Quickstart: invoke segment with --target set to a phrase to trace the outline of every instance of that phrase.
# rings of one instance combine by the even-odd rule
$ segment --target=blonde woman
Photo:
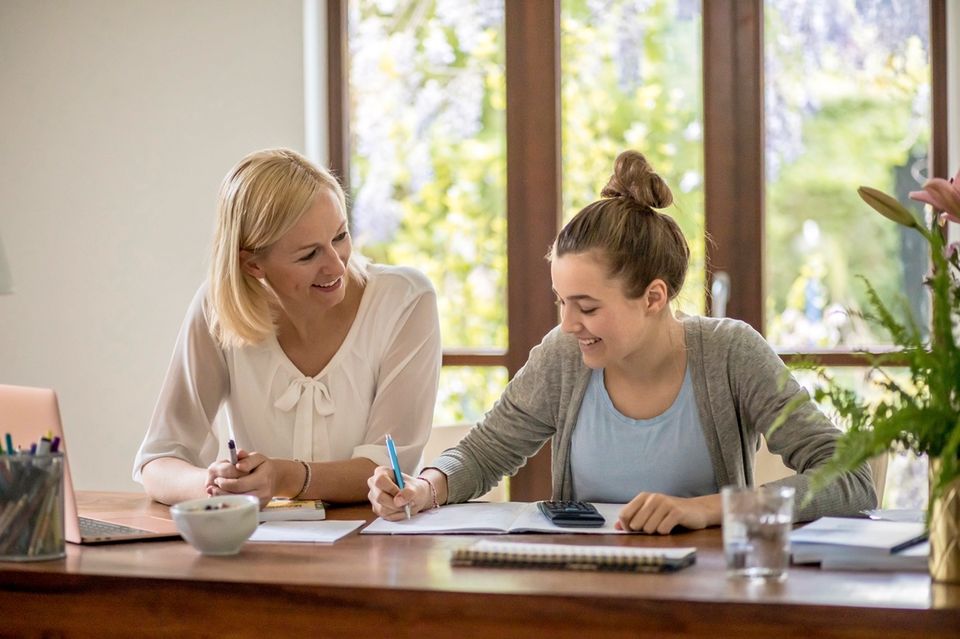
[[[135,460],[134,476],[155,500],[169,504],[190,498],[229,493],[253,494],[264,503],[274,496],[320,499],[330,502],[355,502],[364,500],[367,480],[376,466],[389,464],[384,435],[393,435],[403,468],[416,467],[431,427],[441,355],[436,296],[427,278],[412,268],[364,264],[352,251],[343,191],[332,175],[291,150],[275,149],[249,154],[230,171],[221,185],[209,281],[200,288],[187,311],[148,431]],[[226,442],[217,436],[214,419],[222,419],[237,448],[237,463],[230,463]]]
[[[481,495],[516,470],[547,441],[552,441],[553,498],[625,504],[618,521],[620,529],[666,534],[678,527],[697,529],[720,524],[721,517],[720,487],[750,484],[758,444],[784,406],[795,398],[806,401],[766,443],[797,475],[776,482],[796,487],[796,521],[828,515],[854,515],[877,502],[868,466],[847,475],[806,502],[811,471],[831,458],[839,432],[792,378],[783,386],[784,364],[760,335],[743,322],[677,314],[670,308],[685,279],[691,253],[676,221],[659,210],[672,204],[672,192],[639,152],[628,151],[618,157],[613,174],[598,200],[581,210],[560,232],[550,253],[553,287],[561,312],[561,324],[546,336],[485,418],[454,448],[448,450],[399,491],[387,468],[379,467],[369,481],[372,509],[386,519],[402,518],[404,504],[416,512],[441,504],[465,501]]]

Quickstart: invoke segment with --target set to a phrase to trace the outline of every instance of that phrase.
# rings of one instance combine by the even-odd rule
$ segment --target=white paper
[[[526,532],[596,534],[628,534],[613,527],[624,504],[609,504],[595,503],[594,505],[606,520],[602,527],[592,528],[558,527],[541,514],[535,502],[515,502],[487,503],[474,502],[448,505],[416,514],[411,519],[392,522],[379,518],[364,529],[360,534],[498,534]]]
[[[261,523],[254,532],[249,541],[254,542],[295,543],[332,543],[360,527],[365,521],[352,521],[325,520],[321,521],[278,521]]]

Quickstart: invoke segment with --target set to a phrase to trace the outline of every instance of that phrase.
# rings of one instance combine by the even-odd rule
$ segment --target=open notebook
[[[30,443],[37,442],[49,432],[60,438],[60,450],[64,455],[64,531],[66,540],[73,543],[101,543],[150,539],[177,538],[179,534],[172,520],[148,515],[132,515],[128,512],[88,511],[78,513],[67,454],[67,443],[62,426],[56,394],[50,389],[0,385],[0,427],[11,435],[15,446],[29,448]]]
[[[514,502],[492,503],[472,502],[468,503],[444,505],[440,508],[420,512],[410,519],[393,522],[382,519],[378,519],[362,530],[360,534],[484,534],[539,533],[614,534],[629,534],[614,527],[623,504],[594,504],[605,519],[604,526],[593,528],[577,528],[561,527],[552,523],[540,512],[536,502]]]

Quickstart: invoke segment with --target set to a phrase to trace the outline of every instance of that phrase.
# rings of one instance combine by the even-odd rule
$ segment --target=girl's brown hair
[[[629,150],[620,154],[616,160],[613,174],[601,192],[601,199],[586,206],[561,230],[548,257],[552,259],[567,254],[599,250],[608,265],[610,276],[623,279],[625,296],[639,298],[654,279],[661,279],[667,284],[669,299],[674,299],[684,284],[690,258],[690,249],[676,221],[670,216],[655,210],[669,207],[674,200],[670,189],[641,153]]]

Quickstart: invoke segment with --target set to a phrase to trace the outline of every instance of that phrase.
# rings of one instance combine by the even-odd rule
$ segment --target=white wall
[[[218,183],[231,166],[247,152],[272,145],[304,150],[303,29],[302,0],[4,0],[0,1],[0,230],[12,270],[15,294],[0,297],[0,383],[47,386],[59,391],[75,482],[80,489],[138,489],[129,477],[132,460],[145,430],[185,307],[206,272]]]

